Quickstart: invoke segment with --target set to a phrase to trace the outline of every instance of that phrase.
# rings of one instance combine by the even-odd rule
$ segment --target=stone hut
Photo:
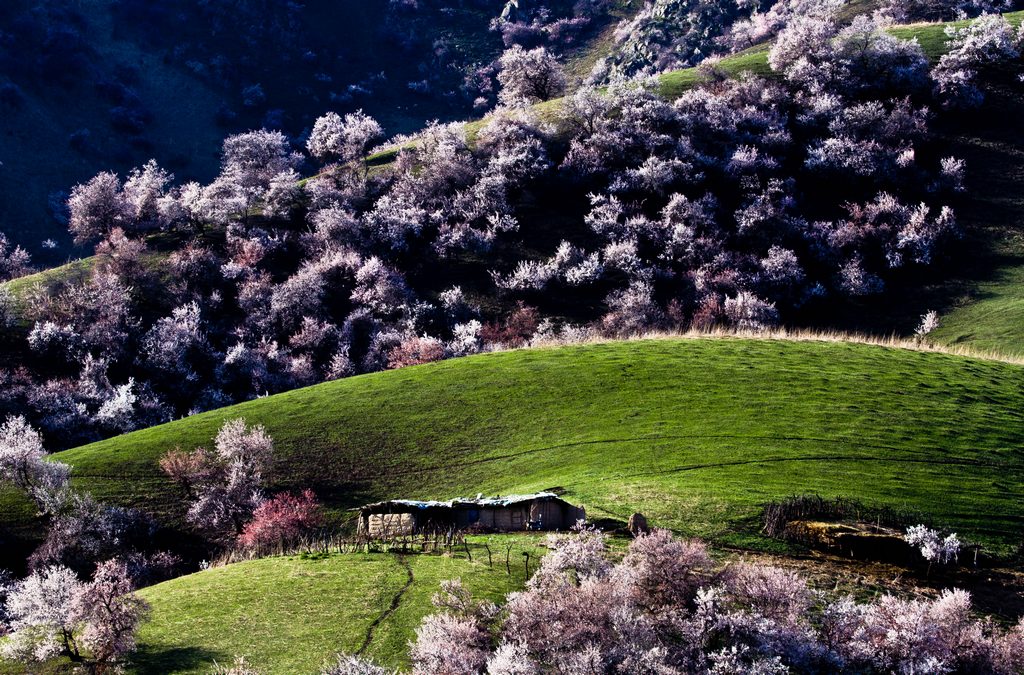
[[[457,529],[478,528],[485,531],[567,530],[585,517],[585,510],[563,500],[553,493],[538,493],[534,494],[486,498],[481,495],[472,500],[459,498],[446,501],[426,501],[398,499],[366,505],[359,510],[358,532],[376,538]]]

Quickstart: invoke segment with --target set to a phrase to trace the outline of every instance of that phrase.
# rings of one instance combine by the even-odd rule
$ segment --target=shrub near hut
[[[287,493],[280,494],[262,503],[255,511],[252,519],[245,527],[238,541],[239,546],[247,549],[262,548],[293,543],[322,524],[323,520],[322,507],[311,490],[307,489],[298,495]]]

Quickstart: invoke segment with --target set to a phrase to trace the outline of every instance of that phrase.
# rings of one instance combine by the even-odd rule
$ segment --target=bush
[[[524,591],[510,595],[505,610],[499,613],[486,603],[478,604],[456,586],[436,603],[444,611],[425,618],[412,649],[414,672],[478,673],[486,662],[489,673],[586,672],[652,673],[921,672],[988,672],[1008,674],[1024,669],[1024,622],[1006,631],[972,615],[970,595],[964,591],[945,591],[936,599],[905,599],[885,594],[861,605],[848,597],[834,597],[813,591],[799,574],[772,566],[738,562],[713,575],[707,552],[699,542],[679,541],[664,531],[635,538],[620,564],[610,564],[601,534],[585,530],[556,540]]]
[[[306,489],[298,496],[287,493],[283,493],[261,503],[255,510],[251,521],[246,524],[238,541],[239,547],[252,549],[266,549],[276,545],[294,544],[304,535],[309,533],[322,524],[323,520],[322,508],[311,490]]]

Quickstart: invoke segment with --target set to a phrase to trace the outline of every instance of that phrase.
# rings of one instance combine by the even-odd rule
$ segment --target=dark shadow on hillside
[[[192,670],[204,665],[212,666],[215,661],[221,665],[230,665],[232,656],[198,647],[155,648],[148,645],[142,644],[132,658],[133,672],[156,675],[183,670]]]
[[[964,304],[992,297],[982,286],[994,282],[1009,268],[1024,267],[1024,220],[1020,216],[1024,201],[1024,137],[1020,135],[1019,120],[1024,118],[1024,102],[1019,95],[1019,86],[1006,76],[989,83],[984,104],[978,109],[950,115],[932,128],[943,155],[964,158],[967,163],[967,190],[952,204],[962,233],[961,239],[948,245],[946,258],[924,272],[904,271],[891,281],[884,297],[842,302],[833,300],[808,307],[796,323],[810,328],[827,328],[883,335],[893,334],[910,335],[925,312],[935,310],[944,313]]]

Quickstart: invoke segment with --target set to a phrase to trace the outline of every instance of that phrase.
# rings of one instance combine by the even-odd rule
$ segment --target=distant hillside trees
[[[750,14],[757,6],[753,4],[741,4],[719,1],[703,2],[696,0],[652,0],[630,18],[621,22],[615,32],[616,44],[610,56],[598,63],[592,74],[594,81],[605,81],[610,78],[648,74],[668,69],[694,66],[721,49],[716,44],[716,38],[736,20]]]
[[[29,274],[33,271],[30,263],[31,258],[27,251],[19,246],[12,247],[8,239],[0,232],[0,281],[5,281]]]
[[[735,3],[719,0],[710,2],[691,0],[652,0],[631,18],[623,20],[615,31],[616,42],[611,54],[596,63],[589,79],[595,83],[609,83],[619,78],[696,65],[731,51],[738,51],[769,40],[791,24],[804,23],[804,29],[816,21],[833,18],[843,3],[836,0],[783,0],[767,3]],[[1016,0],[885,0],[875,18],[907,24],[917,21],[947,21],[1012,10],[1019,4]],[[523,33],[510,26],[506,30],[511,34]]]
[[[525,105],[550,99],[561,94],[565,89],[566,81],[562,66],[543,46],[528,50],[516,45],[503,53],[499,60],[500,69],[497,78],[501,88],[499,92],[499,101],[507,105]]]
[[[70,228],[81,240],[97,242],[95,267],[78,277],[4,304],[31,328],[11,331],[21,367],[0,368],[0,413],[24,416],[57,449],[213,408],[330,379],[498,348],[660,330],[731,328],[758,331],[874,295],[948,263],[949,242],[960,236],[955,211],[970,170],[929,132],[953,91],[936,80],[985,88],[999,65],[1020,70],[1018,35],[999,17],[953,30],[949,56],[932,69],[918,44],[893,38],[879,17],[840,21],[828,4],[813,10],[794,0],[759,27],[779,36],[767,59],[779,77],[712,78],[667,101],[657,78],[626,79],[574,92],[544,118],[524,103],[553,95],[563,87],[557,63],[544,48],[510,47],[504,75],[508,100],[478,127],[437,123],[387,146],[388,163],[352,171],[379,134],[379,125],[365,114],[325,114],[305,142],[310,154],[325,163],[305,182],[299,174],[307,160],[280,131],[257,130],[225,139],[220,174],[209,184],[174,185],[170,174],[151,162],[121,178],[105,172],[72,190]]]
[[[883,9],[899,22],[924,21],[945,21],[978,16],[982,14],[1003,12],[1013,10],[1017,3],[1013,0],[889,0],[883,4]]]
[[[181,212],[175,195],[169,192],[174,177],[151,160],[141,168],[133,170],[123,184],[117,175],[109,172],[102,172],[86,183],[74,187],[68,200],[69,218],[68,226],[77,243],[96,242],[108,237],[116,230],[136,235],[157,230],[166,230],[180,220]]]

